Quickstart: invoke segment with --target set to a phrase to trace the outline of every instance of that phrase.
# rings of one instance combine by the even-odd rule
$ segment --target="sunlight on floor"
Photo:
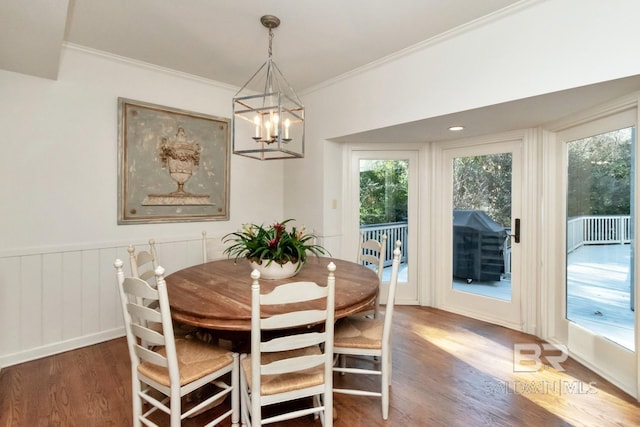
[[[490,381],[485,384],[485,394],[508,394],[526,398],[573,425],[577,421],[578,413],[588,408],[595,399],[599,402],[605,401],[614,406],[621,406],[629,404],[618,397],[599,389],[595,376],[593,380],[582,380],[545,364],[536,372],[518,372],[515,368],[514,349],[503,346],[492,340],[464,329],[444,331],[435,327],[415,324],[411,330],[418,336],[476,369],[493,377],[496,381]],[[616,420],[611,419],[607,421],[615,424]],[[532,341],[531,346],[538,343]]]

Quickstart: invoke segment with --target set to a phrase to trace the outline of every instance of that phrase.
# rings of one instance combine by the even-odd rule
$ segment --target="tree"
[[[574,141],[568,142],[568,172],[567,205],[568,217],[587,215],[629,215],[631,204],[631,175],[632,135],[631,128],[626,128]]]
[[[504,227],[510,227],[511,219],[511,189],[512,157],[511,152],[479,156],[460,157],[453,160],[453,209],[480,210],[485,211],[493,220]]]
[[[408,173],[408,161],[398,160],[375,160],[363,162],[360,174],[360,225],[407,221]]]
[[[602,134],[568,143],[568,173],[567,204],[569,217],[584,215],[629,215],[631,205],[631,182],[633,143],[632,127]],[[483,210],[498,223],[509,228],[511,221],[512,156],[509,152],[489,155],[462,157],[453,160],[453,209]],[[360,222],[364,225],[392,222],[407,221],[408,162],[391,160],[364,161],[360,176]]]

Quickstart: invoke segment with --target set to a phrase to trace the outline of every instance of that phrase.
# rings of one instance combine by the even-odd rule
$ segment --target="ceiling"
[[[0,3],[0,69],[51,79],[57,79],[62,49],[65,42],[241,87],[267,58],[268,32],[260,23],[261,15],[272,14],[280,17],[281,25],[274,30],[273,58],[291,85],[298,93],[459,27],[518,6],[523,1],[513,0],[251,0],[5,0]],[[589,87],[573,92],[556,94],[407,124],[351,136],[351,140],[440,140],[460,137],[441,131],[451,124],[475,122],[476,126],[464,130],[466,136],[537,125],[580,107],[609,99],[617,92],[628,93],[629,87],[640,88],[638,79],[626,79],[607,88]]]
[[[259,22],[262,15],[271,14],[280,18],[282,24],[274,30],[273,57],[291,85],[300,91],[360,67],[408,47],[517,3],[519,0],[321,0],[34,0],[5,0],[0,3],[0,38],[0,57],[16,59],[0,62],[0,67],[14,71],[55,79],[62,43],[67,42],[241,87],[266,59],[268,51],[268,30]],[[50,52],[43,61],[42,53],[45,48]],[[24,56],[33,56],[29,62]]]

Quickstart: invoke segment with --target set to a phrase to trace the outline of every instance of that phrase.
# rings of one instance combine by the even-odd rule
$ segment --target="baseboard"
[[[577,352],[573,351],[569,348],[569,357],[601,377],[632,397],[639,401],[640,401],[640,394],[626,383],[618,380],[615,376],[592,363],[588,359],[583,357]],[[542,338],[551,344],[562,345],[566,345],[566,342],[561,341],[553,337]]]
[[[96,344],[113,339],[121,337],[125,335],[124,327],[120,327],[109,330],[72,339],[34,348],[28,350],[0,356],[0,370],[4,367],[10,366],[34,360],[91,345]]]
[[[444,306],[435,306],[433,307],[456,314],[467,317],[504,327],[518,331],[523,332],[523,325],[507,321],[498,317],[494,317],[483,312],[475,312],[467,310],[459,310],[455,308]]]

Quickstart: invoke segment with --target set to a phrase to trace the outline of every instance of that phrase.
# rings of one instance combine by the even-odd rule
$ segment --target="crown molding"
[[[64,42],[63,47],[68,49],[86,54],[103,58],[115,62],[144,69],[198,82],[218,87],[222,89],[233,91],[237,91],[239,87],[214,80],[187,73],[137,60],[103,51],[72,43]]]
[[[301,91],[301,95],[309,94],[342,81],[364,73],[382,66],[389,63],[444,42],[448,40],[470,32],[517,13],[534,5],[547,1],[549,0],[522,0],[504,8],[463,24],[426,40],[420,42],[362,66],[325,81]]]

